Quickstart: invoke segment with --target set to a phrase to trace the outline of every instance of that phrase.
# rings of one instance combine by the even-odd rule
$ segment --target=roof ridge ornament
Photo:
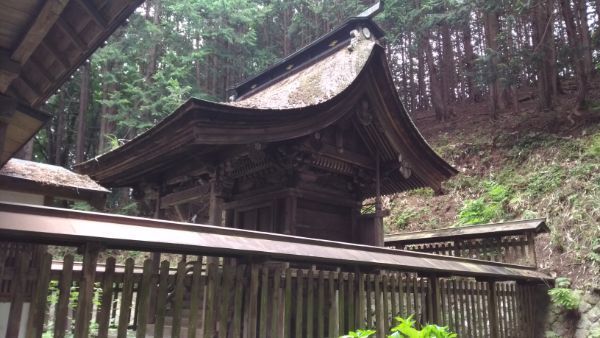
[[[372,18],[382,12],[384,8],[384,0],[379,0],[378,2],[367,9],[360,13],[357,17],[365,17]]]

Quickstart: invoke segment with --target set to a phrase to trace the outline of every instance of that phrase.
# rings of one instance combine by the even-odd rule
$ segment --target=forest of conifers
[[[53,113],[53,119],[34,140],[35,160],[69,167],[75,163],[91,158],[123,143],[155,124],[191,96],[220,101],[226,100],[229,87],[300,48],[371,5],[374,1],[358,0],[148,0],[131,16],[127,25],[117,30],[106,44],[48,101],[43,109]],[[539,110],[554,114],[567,114],[553,111],[553,102],[566,85],[577,89],[577,106],[572,113],[587,109],[589,80],[594,76],[599,40],[600,0],[386,0],[384,12],[374,18],[386,33],[385,44],[400,96],[413,116],[429,110],[439,120],[453,119],[453,106],[469,101],[489,103],[489,117],[494,119],[506,111],[519,109],[521,88],[532,88]]]

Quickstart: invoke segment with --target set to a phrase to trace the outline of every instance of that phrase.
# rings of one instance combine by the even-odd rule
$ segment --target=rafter
[[[44,5],[17,47],[13,52],[11,58],[22,65],[25,63],[43,40],[49,31],[53,26],[70,0],[54,0],[52,1],[46,1]]]
[[[90,1],[91,0],[77,0],[77,3],[80,4],[91,17],[94,21],[97,24],[104,29],[105,28],[107,27],[108,23],[106,19],[102,14]]]

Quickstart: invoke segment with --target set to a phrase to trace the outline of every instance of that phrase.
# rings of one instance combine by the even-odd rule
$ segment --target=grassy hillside
[[[485,104],[457,107],[458,116],[447,124],[436,124],[431,117],[420,117],[416,114],[416,123],[430,144],[461,173],[444,184],[444,195],[434,196],[431,189],[422,189],[390,197],[387,202],[392,214],[386,222],[386,232],[416,230],[518,219],[545,218],[553,232],[548,236],[543,234],[538,242],[539,260],[542,268],[554,275],[570,277],[576,287],[600,287],[600,125],[597,111],[593,109],[583,116],[568,115],[569,101],[557,108],[557,113],[535,113],[533,101],[519,113],[506,113],[497,121],[491,121],[484,115],[475,112],[485,112]]]

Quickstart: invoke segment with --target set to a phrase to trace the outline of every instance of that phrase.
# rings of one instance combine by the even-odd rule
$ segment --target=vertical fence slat
[[[92,311],[94,288],[95,275],[96,271],[97,260],[99,252],[99,248],[95,245],[91,244],[84,245],[84,253],[81,279],[79,285],[79,292],[77,304],[77,308],[75,318],[75,325],[74,338],[87,338],[89,335],[89,328],[91,319]]]
[[[319,274],[318,285],[317,308],[318,315],[317,318],[317,337],[325,337],[325,292],[324,271],[320,269]]]
[[[236,270],[235,283],[234,308],[233,322],[232,329],[233,333],[233,337],[237,338],[241,336],[242,312],[243,295],[244,285],[244,272],[246,268],[244,265],[239,265]]]
[[[303,337],[303,304],[304,294],[303,290],[304,276],[304,271],[298,268],[296,278],[296,307],[295,312],[296,316],[295,321],[295,337]]]
[[[47,253],[42,255],[41,263],[39,267],[39,273],[37,277],[37,281],[31,302],[27,326],[26,337],[29,338],[41,337],[43,331],[43,327],[50,279],[52,256]]]
[[[153,276],[152,275],[152,260],[146,259],[143,265],[143,271],[141,283],[136,301],[138,305],[138,316],[136,334],[136,338],[144,338],[146,335],[147,324],[148,320],[149,306],[149,300],[150,290],[152,283]]]
[[[213,338],[216,328],[216,306],[217,300],[216,298],[220,288],[218,284],[218,280],[219,274],[217,261],[212,259],[208,259],[207,273],[206,278],[207,283],[206,290],[206,299],[204,311],[204,338]],[[257,296],[258,288],[258,266],[253,265],[252,276],[252,282],[256,283],[251,285],[251,292],[255,292],[255,296]],[[254,298],[254,303],[249,305],[254,305],[254,319],[256,319],[256,306],[257,308],[256,298]],[[254,321],[254,330],[256,327],[256,321]],[[253,286],[257,289],[252,289]]]
[[[335,285],[336,272],[330,270],[329,275],[329,328],[328,335],[331,337],[339,337],[339,331],[337,310],[337,303]]]
[[[172,307],[172,323],[171,338],[180,338],[181,329],[183,298],[185,290],[184,289],[184,283],[186,271],[186,264],[185,260],[181,260],[178,264],[176,276],[174,293]]]
[[[347,301],[348,301],[346,322],[347,330],[353,330],[357,329],[355,326],[355,307],[356,307],[355,303],[356,299],[355,294],[355,274],[351,272],[348,275],[348,290]]]
[[[281,293],[281,280],[282,270],[279,265],[274,271],[273,280],[273,301],[271,307],[272,310],[271,315],[271,333],[270,337],[275,338],[281,336],[282,332],[282,324],[280,312],[281,300],[282,300]]]
[[[31,257],[24,252],[18,252],[21,254],[16,255],[15,268],[15,273],[13,281],[13,286],[10,309],[7,324],[6,337],[18,337],[19,333],[23,306],[25,296],[26,276]]]
[[[398,274],[399,302],[400,316],[406,318],[408,310],[408,306],[404,300],[409,298],[405,297],[405,293],[404,278],[405,274],[401,273]]]
[[[269,292],[269,268],[265,265],[262,269],[260,292],[260,298],[259,333],[259,337],[267,337],[268,302]]]
[[[389,285],[389,276],[387,272],[385,272],[382,277],[382,281],[383,303],[383,312],[384,326],[384,330],[385,332],[389,332],[390,324],[390,313],[389,304],[390,300]]]
[[[189,312],[188,331],[188,338],[196,338],[199,309],[200,304],[200,300],[202,276],[202,261],[200,258],[199,261],[193,263],[191,283]]]
[[[346,333],[345,321],[344,319],[346,307],[345,304],[345,285],[344,287],[345,282],[344,273],[340,272],[338,275],[338,311],[339,333]]]
[[[366,301],[366,309],[365,313],[366,317],[366,327],[371,329],[375,327],[373,324],[373,320],[372,305],[373,307],[371,295],[372,297],[372,275],[368,274],[365,274],[366,284],[366,291],[365,295]]]
[[[63,269],[60,276],[59,285],[58,283],[59,294],[56,306],[54,326],[54,338],[64,338],[65,336],[68,319],[69,300],[71,291],[73,264],[74,259],[73,255],[67,254],[63,260]],[[114,268],[114,262],[113,264],[113,270]]]
[[[285,307],[284,336],[286,337],[291,337],[292,307],[292,271],[288,266],[285,270]]]
[[[223,267],[223,273],[222,294],[223,298],[219,306],[220,310],[219,321],[219,338],[227,338],[228,332],[228,325],[230,320],[231,306],[230,308],[233,287],[235,275],[235,267],[231,264],[225,264]]]
[[[98,338],[107,338],[110,324],[110,314],[112,302],[115,265],[116,261],[114,257],[108,257],[105,264],[105,269],[102,284],[102,294],[99,312],[97,316],[98,328]]]
[[[154,334],[154,338],[162,338],[164,333],[164,325],[166,313],[166,305],[168,289],[169,277],[170,263],[166,260],[162,262],[161,261],[160,270],[158,291],[157,294],[155,320]]]
[[[398,312],[397,289],[397,274],[398,273],[394,272],[390,274],[390,297],[391,305],[390,303],[391,309],[391,325],[395,324],[394,323],[394,318],[398,315],[399,311]]]
[[[313,338],[314,334],[314,319],[315,315],[314,310],[314,270],[311,266],[311,268],[308,272],[307,283],[307,292],[306,315],[306,333],[305,338]]]
[[[385,329],[383,316],[383,312],[381,288],[381,274],[376,274],[374,280],[374,290],[375,312],[375,322],[376,320],[375,326],[377,333],[377,337],[384,338],[385,333]]]
[[[119,316],[117,332],[117,338],[126,338],[130,319],[132,299],[133,290],[134,282],[133,276],[134,266],[134,261],[131,257],[126,260],[124,275],[123,276],[123,288],[121,294],[121,300],[119,312]]]

